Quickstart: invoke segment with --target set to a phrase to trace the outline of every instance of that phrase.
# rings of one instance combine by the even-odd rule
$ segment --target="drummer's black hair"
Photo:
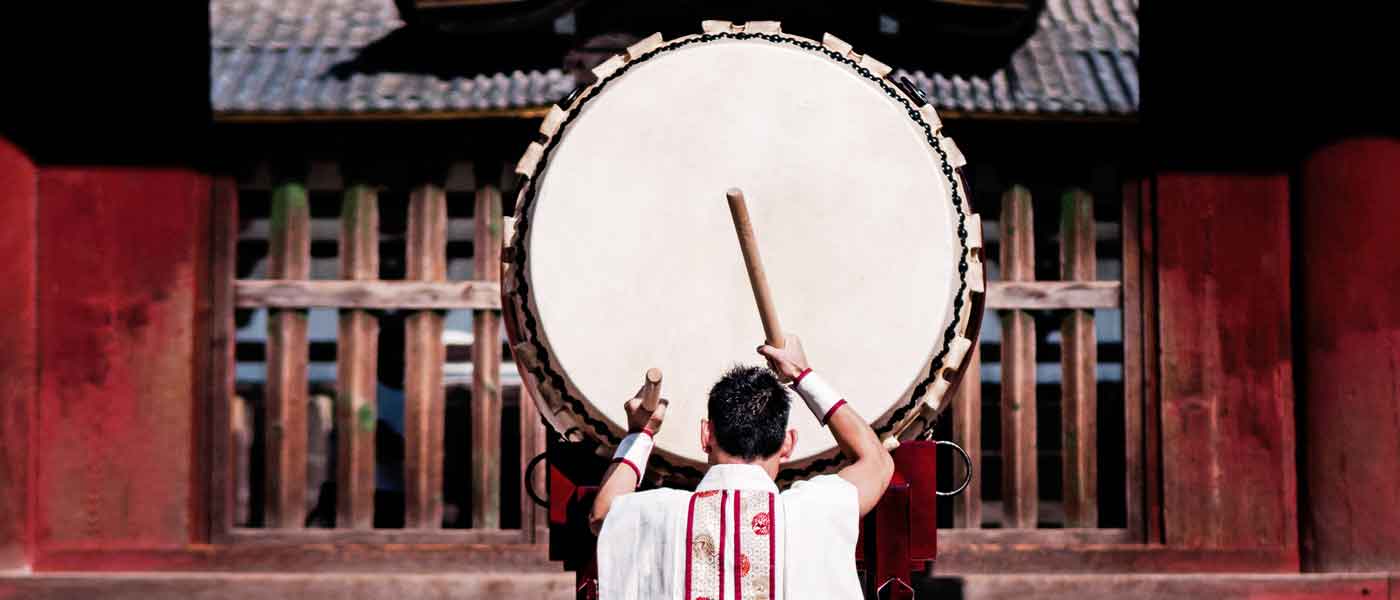
[[[737,365],[727,371],[711,389],[708,398],[708,416],[714,441],[726,454],[746,460],[765,458],[776,454],[780,449],[785,437],[789,416],[790,401],[787,389],[767,367]]]

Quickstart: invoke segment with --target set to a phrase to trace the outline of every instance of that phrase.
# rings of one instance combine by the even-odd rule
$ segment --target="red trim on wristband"
[[[799,385],[802,379],[812,372],[812,370],[810,367],[803,370],[798,376],[794,378],[793,383],[794,386]]]
[[[654,431],[647,427],[643,427],[639,433],[644,434],[654,439]]]
[[[845,399],[841,399],[830,408],[822,419],[821,424],[825,426],[837,410],[847,403]]]
[[[622,463],[631,468],[637,476],[638,487],[641,484],[642,476],[640,469],[631,461],[623,457],[618,457],[613,460],[614,463]]]

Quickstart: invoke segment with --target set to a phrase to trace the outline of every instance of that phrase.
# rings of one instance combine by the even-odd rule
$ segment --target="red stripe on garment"
[[[769,561],[770,565],[769,572],[769,599],[776,600],[779,598],[775,583],[776,563],[776,549],[777,523],[775,511],[775,495],[769,492]]]
[[[724,586],[725,528],[726,523],[723,517],[723,510],[727,500],[727,491],[723,491],[719,507],[720,527],[719,542],[719,551],[717,555],[718,565],[719,592],[715,600],[724,600]]]
[[[799,385],[802,380],[810,373],[812,372],[812,368],[806,368],[796,377],[794,378],[793,383],[794,386]]]
[[[734,518],[735,524],[734,533],[735,537],[734,562],[735,567],[734,571],[735,579],[735,600],[742,600],[742,579],[743,573],[741,567],[742,548],[741,541],[741,532],[743,528],[741,513],[740,491],[736,489],[734,507]]]
[[[693,530],[695,506],[696,502],[699,497],[698,494],[692,494],[689,505],[686,530],[686,556],[685,579],[684,583],[685,589],[684,598],[687,600],[692,600],[692,570],[693,548]]]
[[[841,399],[830,408],[822,419],[821,424],[825,426],[837,410],[842,406],[846,404],[846,399]]]
[[[637,465],[625,458],[620,457],[613,460],[616,463],[621,463],[631,468],[637,476],[637,485],[639,488],[641,481],[641,472]]]

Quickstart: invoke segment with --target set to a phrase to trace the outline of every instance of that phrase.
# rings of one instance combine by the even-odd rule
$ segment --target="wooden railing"
[[[543,449],[544,433],[538,414],[529,399],[518,402],[519,424],[503,437],[499,287],[503,197],[498,184],[473,185],[474,211],[469,228],[475,270],[471,281],[448,281],[449,242],[448,189],[442,180],[419,183],[408,190],[407,223],[403,238],[405,280],[380,281],[380,188],[321,181],[318,193],[340,187],[339,232],[313,226],[310,195],[304,181],[286,180],[271,186],[266,225],[239,217],[239,186],[226,179],[219,182],[216,197],[220,217],[214,238],[214,357],[213,375],[222,382],[213,398],[213,459],[212,538],[223,542],[312,541],[458,543],[532,543],[542,534],[543,517],[524,492],[518,507],[501,506],[502,485],[521,486],[524,471],[501,478],[502,443],[517,444],[520,465]],[[308,425],[308,309],[329,308],[339,311],[334,377],[335,489],[334,529],[303,527],[316,490],[308,490]],[[403,529],[375,529],[376,445],[380,310],[404,311],[403,442]],[[470,469],[444,474],[445,376],[444,314],[445,310],[471,310],[473,315],[472,378],[470,389]],[[237,393],[234,310],[267,310],[261,434],[262,464],[261,498],[248,498],[254,466],[249,458],[259,432],[254,407]],[[444,529],[444,479],[469,479],[471,514],[468,529]],[[244,236],[267,239],[267,279],[237,279],[240,227]],[[339,262],[339,279],[312,279],[312,229],[319,239],[335,236]],[[502,512],[519,510],[520,529],[502,529]],[[249,506],[261,500],[262,527],[249,527]],[[461,237],[454,218],[452,234]]]
[[[1050,233],[1059,240],[1059,281],[1036,280],[1036,237],[1033,199],[1027,187],[1013,186],[1002,193],[999,222],[987,235],[999,244],[999,279],[989,282],[988,311],[1000,319],[1000,403],[983,404],[982,349],[976,349],[952,409],[951,436],[972,455],[977,469],[983,465],[983,417],[1000,420],[1001,479],[992,482],[976,476],[967,491],[954,499],[953,526],[944,536],[954,543],[1126,543],[1143,541],[1142,395],[1141,310],[1138,294],[1139,262],[1137,204],[1125,197],[1120,227],[1095,222],[1093,197],[1081,189],[1069,189],[1061,195],[1059,231]],[[1038,439],[1037,350],[1045,335],[1038,336],[1036,315],[1051,311],[1059,317],[1061,383],[1059,452],[1062,488],[1052,529],[1045,529],[1039,458],[1047,453],[1047,441]],[[1095,321],[1096,309],[1119,309],[1123,319],[1123,423],[1098,423],[1098,340]],[[1104,452],[1122,452],[1126,524],[1110,527],[1100,526],[1099,457]],[[1098,242],[1105,237],[1122,241],[1122,280],[1097,281]],[[1124,448],[1097,448],[1100,426],[1123,428]],[[1002,505],[990,514],[983,501],[985,486],[999,486]],[[954,479],[960,482],[965,474],[961,461],[954,461]]]

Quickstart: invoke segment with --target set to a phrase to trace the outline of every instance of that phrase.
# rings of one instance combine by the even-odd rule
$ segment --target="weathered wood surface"
[[[443,461],[445,405],[443,382],[445,351],[443,340],[443,315],[435,311],[417,311],[405,320],[405,456],[404,471],[406,491],[405,527],[440,528],[443,518]],[[446,224],[447,208],[444,191],[436,185],[424,184],[410,194],[406,253],[407,263],[406,279],[439,282],[446,280]]]
[[[995,281],[988,284],[987,309],[1025,309],[1108,308],[1118,308],[1121,304],[1121,281]]]
[[[479,281],[453,282],[377,281],[332,281],[328,280],[300,281],[277,279],[262,280],[238,280],[235,285],[238,307],[286,307],[290,308],[313,307],[383,309],[500,309],[500,289],[497,283]]]
[[[1143,417],[1145,392],[1144,388],[1143,303],[1142,281],[1144,273],[1141,230],[1143,226],[1141,216],[1143,184],[1141,180],[1132,180],[1123,185],[1121,232],[1123,299],[1123,383],[1125,459],[1125,514],[1127,527],[1139,541],[1159,541],[1148,539],[1146,533],[1144,483],[1147,476],[1143,465],[1146,445]]]
[[[1067,527],[1098,527],[1098,470],[1097,466],[1098,408],[1096,367],[1097,363],[1097,343],[1093,310],[1075,309],[1067,312],[1062,319],[1061,330],[1062,347],[1061,432],[1063,491]],[[1061,203],[1061,279],[1067,281],[1091,281],[1096,279],[1096,241],[1094,235],[1093,198],[1079,189],[1067,192]]]
[[[471,447],[472,526],[479,528],[499,528],[501,508],[500,504],[501,404],[499,376],[501,357],[499,301],[496,307],[484,307],[473,312],[474,339],[473,344],[473,377],[471,411],[472,428]],[[476,221],[474,278],[499,286],[500,274],[502,215],[501,194],[497,188],[487,185],[475,193],[475,211]]]
[[[34,450],[37,545],[41,548],[112,546],[159,548],[186,545],[203,526],[198,451],[195,403],[205,391],[195,326],[208,256],[210,182],[198,173],[174,169],[64,167],[43,169],[39,180],[37,336],[39,341],[40,404]]]
[[[980,528],[982,523],[981,441],[982,415],[982,402],[980,368],[981,364],[980,343],[972,347],[972,354],[959,385],[957,396],[952,408],[954,439],[970,456],[972,463],[972,476],[964,492],[953,498],[953,514],[954,528]],[[953,476],[954,486],[968,476],[966,464],[960,460],[954,460]]]
[[[1304,364],[1299,367],[1299,387],[1305,404],[1299,412],[1306,453],[1301,470],[1308,490],[1302,522],[1305,528],[1304,562],[1307,567],[1324,570],[1400,569],[1400,424],[1400,297],[1395,290],[1400,274],[1395,227],[1400,221],[1400,142],[1374,138],[1347,141],[1326,147],[1307,159],[1302,169],[1298,230],[1299,282],[1303,339],[1297,341]]]
[[[267,412],[264,453],[265,461],[265,524],[272,528],[299,528],[303,526],[307,493],[305,478],[307,445],[306,424],[307,386],[307,313],[294,307],[270,311],[268,319],[265,408]],[[309,208],[306,189],[299,183],[285,183],[274,189],[271,207],[273,232],[269,253],[269,276],[276,279],[296,280],[310,278],[310,243],[307,231]]]
[[[1158,177],[1156,205],[1162,375],[1162,462],[1166,543],[1191,547],[1296,548],[1297,501],[1292,369],[1289,190],[1286,176],[1221,176],[1170,173]]]
[[[1376,600],[1385,598],[1389,590],[1393,595],[1394,583],[1385,574],[1359,573],[1355,574],[1275,575],[1042,575],[976,576],[954,579],[920,580],[920,597],[953,597],[968,600],[996,599],[1081,600],[1132,598],[1136,599],[1191,600],[1206,598],[1214,600],[1300,600],[1312,598],[1323,600],[1339,599]]]
[[[38,572],[111,572],[116,571],[314,573],[487,573],[495,571],[558,573],[560,566],[547,560],[547,547],[542,545],[519,545],[456,543],[417,544],[387,543],[259,543],[200,545],[180,548],[135,550],[115,549],[78,549],[41,552],[33,567]]]
[[[359,573],[325,574],[166,574],[96,574],[0,577],[0,600],[75,600],[97,598],[108,600],[169,600],[193,598],[204,600],[238,600],[271,599],[308,600],[323,599],[350,600],[379,600],[390,598],[473,600],[495,600],[501,598],[569,600],[573,599],[573,575],[564,573],[363,574]]]
[[[1222,549],[1175,547],[1132,543],[1124,544],[955,544],[941,544],[934,572],[941,575],[1055,573],[1296,573],[1296,550],[1279,548]]]
[[[1036,341],[1035,324],[1030,314],[1022,310],[1002,311],[1002,328],[1001,445],[1003,456],[1002,493],[1006,528],[1035,528],[1038,500],[1036,414]],[[1034,281],[1034,224],[1030,192],[1018,186],[1004,193],[1002,198],[1001,243],[1002,279],[1009,281]]]
[[[203,409],[208,413],[208,476],[205,480],[209,493],[209,539],[217,539],[237,523],[247,521],[250,489],[250,452],[253,441],[253,411],[244,399],[235,395],[236,371],[236,327],[234,311],[233,281],[236,276],[238,221],[238,187],[232,177],[221,176],[213,178],[211,191],[208,314],[208,339],[204,340],[205,352]]]
[[[38,284],[37,263],[38,235],[38,170],[22,151],[0,138],[0,219],[5,225],[0,231],[0,279],[4,284],[0,289],[0,347],[4,348],[4,358],[0,360],[0,516],[0,567],[0,571],[25,567],[33,550],[33,518],[30,494],[32,484],[33,422],[38,414],[38,355],[36,289]]]
[[[336,528],[367,529],[373,527],[375,484],[378,346],[379,326],[377,318],[367,310],[353,309],[339,312],[336,361],[338,394],[335,404],[336,452]],[[369,186],[355,184],[344,192],[341,213],[342,229],[339,243],[340,275],[343,280],[377,280],[379,276],[379,213],[377,192]]]

